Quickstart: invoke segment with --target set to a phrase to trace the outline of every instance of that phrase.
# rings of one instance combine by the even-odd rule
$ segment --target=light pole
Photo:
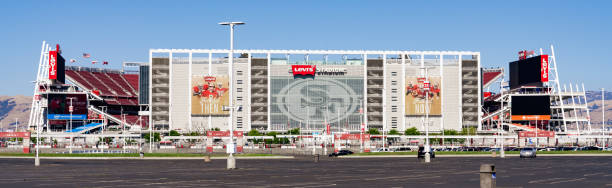
[[[425,67],[421,68],[424,69],[425,73],[425,79],[423,87],[425,91],[425,112],[426,116],[425,119],[426,137],[425,154],[425,162],[428,163],[430,162],[430,150],[429,131],[429,96],[429,86],[428,73],[428,69]]]
[[[36,130],[37,134],[36,145],[36,153],[35,162],[35,166],[40,166],[39,152],[40,144],[40,123],[36,122],[37,126]],[[37,101],[38,105],[40,105],[40,100]]]
[[[361,125],[360,134],[360,153],[363,153],[363,133],[365,130],[365,125],[363,123],[364,118],[363,115],[364,111],[363,108],[363,101],[364,100],[360,99],[360,127]]]
[[[72,125],[72,121],[73,105],[73,101],[74,97],[68,97],[68,98],[70,101],[69,109],[70,117],[69,127],[70,133],[70,146],[69,153],[72,154],[73,142],[73,138]]]
[[[504,143],[504,138],[502,138],[503,126],[504,117],[503,102],[504,104],[503,97],[503,86],[504,80],[503,77],[500,83],[500,115],[498,127],[498,132],[500,139],[501,144],[500,149],[500,158],[505,158]]]
[[[602,135],[606,135],[604,133],[605,127],[607,123],[606,119],[605,118],[605,107],[604,94],[605,96],[604,88],[601,88],[602,94],[601,100],[602,102]]]
[[[229,61],[228,65],[229,69],[229,98],[230,98],[229,102],[229,106],[233,106],[232,89],[233,91],[233,79],[232,81],[233,73],[233,50],[234,44],[234,26],[238,25],[242,25],[246,23],[243,22],[221,22],[220,25],[225,25],[230,26],[230,42]],[[233,133],[232,116],[233,110],[230,110],[228,121],[228,123],[230,134],[230,142],[229,147],[231,147],[229,151],[229,154],[227,162],[227,169],[235,169],[235,159],[233,155],[233,154],[235,150],[235,144],[233,138]]]

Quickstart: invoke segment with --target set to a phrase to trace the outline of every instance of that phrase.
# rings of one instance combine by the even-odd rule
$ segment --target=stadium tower
[[[138,116],[141,108],[137,99],[139,86],[139,74],[124,70],[117,70],[69,66],[65,66],[65,60],[61,55],[61,51],[58,44],[53,50],[43,41],[37,77],[34,87],[34,95],[29,123],[31,131],[39,127],[48,135],[66,135],[98,133],[104,130],[125,131],[136,131],[148,126],[148,116]],[[126,62],[124,68],[138,66]],[[77,139],[85,139],[86,137],[77,136]]]
[[[573,135],[590,134],[594,132],[591,126],[584,85],[571,84],[561,87],[556,58],[554,53],[554,49],[551,45],[550,54],[544,54],[542,48],[537,56],[534,51],[519,51],[519,61],[509,62],[509,82],[503,81],[492,84],[503,77],[503,69],[483,69],[483,87],[486,91],[484,95],[482,126],[484,132],[496,132],[500,130],[506,132],[517,133],[521,137],[544,137],[552,138],[555,134],[566,135]],[[497,90],[497,93],[488,91]]]

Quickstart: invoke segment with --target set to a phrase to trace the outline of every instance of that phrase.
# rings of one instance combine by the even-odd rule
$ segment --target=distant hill
[[[17,96],[0,96],[0,131],[13,130],[17,129],[19,131],[27,129],[27,125],[29,120],[30,108],[32,101],[32,96],[25,96],[19,95]]]
[[[587,91],[586,96],[588,104],[590,111],[591,123],[594,125],[601,125],[602,119],[602,105],[601,98],[602,96],[601,91]],[[606,92],[604,93],[605,105],[605,117],[607,121],[607,125],[612,125],[612,92]]]
[[[32,100],[32,96],[25,96],[19,95],[17,96],[0,96],[0,131],[15,130],[16,126],[18,130],[27,129],[27,125],[29,120],[30,108]],[[601,91],[586,91],[586,97],[590,111],[591,123],[594,125],[601,125],[602,118],[601,97]],[[607,122],[607,125],[612,125],[612,92],[605,92],[605,101],[606,105],[605,114]]]

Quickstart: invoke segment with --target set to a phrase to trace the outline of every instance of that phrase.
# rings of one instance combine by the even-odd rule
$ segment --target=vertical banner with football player
[[[227,111],[223,111],[223,106],[229,106],[229,79],[227,75],[221,76],[217,75],[215,76],[192,76],[192,88],[191,92],[192,102],[191,106],[193,115],[223,115],[230,113]]]
[[[408,76],[406,77],[405,104],[405,111],[406,115],[425,115],[426,113],[425,109],[426,95],[426,83],[424,77]],[[429,77],[429,103],[429,115],[441,115],[441,77]]]

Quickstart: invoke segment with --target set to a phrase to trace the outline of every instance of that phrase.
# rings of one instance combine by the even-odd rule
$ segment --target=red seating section
[[[136,98],[137,96],[138,74],[125,74],[110,73],[94,72],[84,71],[66,70],[66,74],[71,78],[73,82],[76,82],[82,86],[87,90],[92,90],[96,89],[101,91],[101,96],[120,97],[132,97]]]
[[[123,121],[124,119],[127,123],[131,124],[140,125],[142,124],[143,127],[148,127],[148,116],[142,116],[141,121],[142,122],[137,121],[139,120],[139,117],[136,115],[126,115],[123,117],[120,115],[112,115],[115,117]]]
[[[493,72],[494,71],[490,72],[485,72],[484,71],[482,80],[483,86],[488,84],[489,82],[493,81],[493,79],[499,75],[503,74],[502,73],[501,71],[497,72],[498,71]]]
[[[137,91],[139,87],[139,75],[135,74],[124,74],[123,76],[132,87],[136,90],[135,92],[137,92]]]

